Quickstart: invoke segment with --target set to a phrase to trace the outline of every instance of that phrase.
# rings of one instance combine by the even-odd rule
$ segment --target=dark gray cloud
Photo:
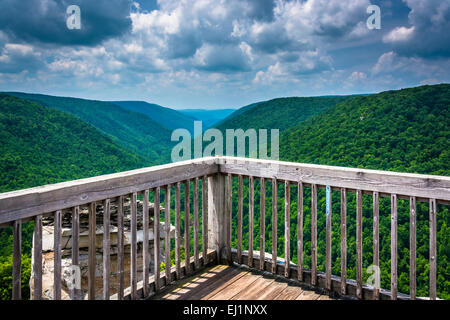
[[[274,13],[275,1],[273,0],[247,0],[249,4],[250,9],[248,15],[249,17],[259,21],[272,21],[274,17]]]
[[[131,21],[129,17],[131,0],[49,0],[45,1],[37,0],[18,1],[14,0],[1,0],[0,5],[0,27],[13,41],[50,43],[64,45],[96,45],[104,40],[122,35],[131,29]],[[67,16],[66,12],[68,5],[78,5],[81,10],[81,18],[82,26],[81,30],[69,30],[66,25]]]

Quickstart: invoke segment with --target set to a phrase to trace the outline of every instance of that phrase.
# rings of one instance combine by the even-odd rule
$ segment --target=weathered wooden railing
[[[103,299],[110,299],[109,286],[109,207],[112,200],[118,202],[118,239],[119,291],[113,298],[122,299],[134,299],[148,297],[173,281],[187,275],[209,263],[237,263],[286,276],[338,294],[354,296],[360,299],[416,299],[416,200],[429,202],[430,244],[430,299],[436,299],[436,232],[436,203],[448,205],[450,201],[450,177],[411,174],[229,157],[211,157],[115,174],[0,194],[0,227],[13,226],[14,243],[13,256],[13,299],[20,299],[21,259],[21,223],[35,221],[33,281],[34,299],[40,299],[42,292],[42,216],[54,214],[54,299],[61,299],[61,211],[72,207],[72,263],[77,266],[78,258],[79,207],[89,206],[89,282],[88,299],[95,299],[95,203],[103,203],[104,211],[103,267]],[[363,284],[362,241],[362,194],[373,195],[373,265],[379,265],[379,197],[391,197],[391,290],[378,289]],[[144,239],[148,239],[148,209],[149,194],[154,193],[155,204],[154,227],[154,239],[159,239],[159,205],[161,187],[165,192],[165,221],[170,221],[171,188],[175,187],[175,266],[166,265],[165,271],[160,273],[160,244],[157,240],[154,246],[154,275],[149,275],[149,253],[147,240],[143,246],[143,280],[138,283],[136,258],[137,210],[136,201],[138,194],[143,194],[143,225]],[[410,295],[397,294],[397,198],[410,200]],[[332,275],[331,246],[331,190],[341,191],[341,276]],[[356,194],[356,281],[346,279],[347,261],[347,195],[350,191]],[[325,188],[327,197],[326,218],[326,273],[318,272],[317,261],[317,188]],[[123,200],[129,197],[131,201],[131,279],[129,288],[125,289],[123,273]],[[303,219],[304,188],[311,188],[311,269],[304,268]],[[277,256],[278,183],[285,183],[285,227],[284,260]],[[290,195],[291,185],[297,186],[297,266],[290,261]],[[270,180],[272,187],[272,258],[265,254],[266,180]],[[260,251],[253,250],[254,237],[254,179],[260,179]],[[243,213],[243,178],[248,179],[249,247],[245,251],[242,245]],[[183,182],[185,200],[184,235],[185,261],[181,261],[180,252],[182,237],[180,233],[180,186]],[[237,213],[237,248],[231,248],[233,212]],[[170,261],[170,224],[166,224],[165,261]],[[193,242],[190,237],[190,188],[193,184]],[[238,207],[233,208],[233,176],[238,178]],[[199,205],[202,213],[202,247],[199,251]],[[201,179],[201,203],[199,203],[199,185]],[[193,243],[193,262],[190,251],[191,243]],[[80,298],[74,290],[72,298]]]

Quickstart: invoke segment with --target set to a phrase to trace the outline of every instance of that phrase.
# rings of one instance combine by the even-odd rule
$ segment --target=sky
[[[0,91],[18,91],[103,100],[142,100],[177,109],[192,108],[236,108],[259,101],[280,97],[370,93],[415,86],[450,82],[450,0],[392,0],[388,1],[350,0],[58,0],[0,0]],[[366,23],[373,13],[366,11],[371,4],[380,7],[381,29],[370,29]],[[74,21],[66,11],[71,4],[80,7],[80,29],[68,28],[67,20]]]

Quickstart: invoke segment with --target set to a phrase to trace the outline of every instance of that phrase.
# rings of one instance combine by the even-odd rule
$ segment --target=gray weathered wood
[[[303,192],[304,192],[303,187],[303,183],[298,181],[298,186],[297,209],[297,250],[298,272],[298,280],[302,282],[303,280],[303,197],[304,199]]]
[[[208,249],[216,251],[218,263],[229,263],[231,257],[227,257],[226,242],[227,241],[225,224],[226,225],[227,216],[225,208],[226,206],[226,198],[224,190],[226,189],[226,180],[224,175],[220,174],[217,174],[208,178]]]
[[[432,198],[429,202],[429,215],[430,237],[430,256],[429,254],[430,260],[430,300],[436,300],[437,296],[436,287],[437,259],[436,236],[437,232],[436,217],[436,200]]]
[[[374,191],[378,191],[381,196],[390,196],[390,194],[404,195],[408,200],[410,196],[415,196],[422,199],[434,198],[450,202],[450,177],[442,176],[424,175],[373,170],[308,164],[246,158],[224,157],[219,157],[220,171],[226,173],[250,175],[267,178],[270,178],[276,175],[277,179],[282,180],[295,181],[302,180],[305,186],[309,186],[313,184],[320,186],[332,185],[336,191],[342,188],[346,188],[350,191],[354,191],[358,189],[366,191],[369,195]]]
[[[55,212],[54,221],[54,300],[61,300],[61,260],[62,256],[61,252],[62,234],[62,214],[59,210]]]
[[[265,201],[266,197],[265,196],[266,192],[265,183],[265,179],[261,177],[260,182],[260,270],[264,271],[265,251]]]
[[[272,181],[272,273],[276,274],[277,270],[277,240],[278,234],[277,236],[278,231],[277,228],[278,212],[278,208],[277,204],[278,200],[278,183],[277,179],[273,178]]]
[[[208,263],[207,258],[207,251],[208,247],[207,242],[208,225],[207,220],[208,215],[207,212],[207,177],[203,175],[202,180],[202,249],[203,263],[206,264]]]
[[[133,301],[137,298],[136,294],[137,286],[137,194],[135,191],[131,196],[131,221],[130,225],[131,229],[131,246],[130,277],[131,295]]]
[[[416,300],[416,208],[416,198],[411,196],[410,201],[410,296],[411,300]]]
[[[379,193],[375,191],[373,194],[373,264],[376,268],[380,268],[379,257]],[[374,300],[379,300],[380,288],[374,286],[373,297]]]
[[[171,204],[171,185],[167,185],[165,192],[165,204],[164,202],[165,210],[165,262],[165,266],[166,284],[170,284],[172,282],[171,273],[171,261],[170,254],[171,250],[170,239],[171,215],[170,211],[171,207],[170,202]],[[197,223],[198,225],[198,220]]]
[[[346,224],[347,210],[347,196],[345,188],[341,188],[341,205],[340,209],[341,215],[341,248],[340,246],[341,254],[341,281],[340,285],[341,289],[340,291],[343,296],[347,293],[346,286],[346,280],[347,258],[347,228]]]
[[[393,194],[391,196],[391,300],[397,300],[397,195]]]
[[[175,260],[176,272],[176,276],[178,280],[181,279],[181,220],[180,215],[181,207],[180,200],[181,202],[180,191],[180,182],[177,182],[175,186]]]
[[[157,187],[154,192],[154,222],[153,226],[154,230],[153,229],[154,239],[154,270],[155,288],[155,292],[159,291],[161,287],[160,278],[160,187]]]
[[[250,176],[249,179],[249,234],[248,255],[249,253],[248,265],[249,267],[253,267],[253,243],[254,235],[253,237],[254,223],[254,180],[253,176]]]
[[[232,195],[233,189],[232,191],[233,183],[233,178],[231,174],[229,174],[227,180],[227,204],[226,208],[227,212],[226,233],[226,238],[227,246],[226,244],[227,253],[227,257],[231,257],[231,235],[232,229],[231,231],[232,217]],[[228,261],[231,263],[231,260]]]
[[[184,242],[185,250],[185,257],[186,273],[189,274],[191,270],[190,269],[190,180],[184,181],[185,209],[184,213],[185,221]]]
[[[72,266],[75,268],[79,268],[79,206],[77,206],[72,209]],[[71,298],[73,300],[77,300],[81,299],[80,293],[80,289],[75,284],[76,279],[72,279]]]
[[[22,228],[22,224],[20,220],[15,220],[13,226],[13,273],[12,296],[12,300],[21,300],[21,246],[22,238],[21,234]]]
[[[285,243],[284,245],[285,249],[285,274],[284,272],[285,277],[289,278],[290,270],[290,185],[288,181],[285,181],[285,217],[284,221],[285,227],[285,235],[284,233]]]
[[[317,186],[313,183],[311,191],[312,193],[311,197],[312,201],[311,208],[312,213],[311,220],[311,242],[312,270],[311,277],[312,277],[311,281],[312,285],[317,285]]]
[[[0,194],[0,224],[51,212],[58,210],[67,209],[80,205],[84,205],[92,202],[101,201],[108,198],[112,199],[121,195],[167,185],[201,176],[214,174],[218,172],[217,158],[204,158],[180,162],[96,177],[44,186]]]
[[[35,217],[34,225],[33,246],[33,282],[33,300],[42,300],[42,214]]]
[[[144,190],[143,195],[143,244],[142,248],[143,266],[143,294],[145,298],[150,294],[149,287],[149,279],[150,263],[149,238],[149,225],[150,221],[149,216],[149,196],[150,190]]]
[[[89,231],[88,240],[89,244],[88,249],[88,300],[95,300],[95,282],[96,260],[96,203],[89,203]]]
[[[357,252],[356,271],[356,278],[357,284],[356,295],[359,300],[363,298],[362,293],[363,295],[362,286],[362,229],[362,191],[357,189],[356,196],[356,248]]]
[[[332,214],[331,209],[332,197],[331,188],[327,187],[326,191],[327,193],[327,197],[329,197],[329,202],[326,209],[326,288],[330,293],[331,289],[331,277],[332,269],[331,262],[332,246],[331,230],[332,226],[331,224],[332,220]]]
[[[110,284],[109,286],[110,280],[110,199],[106,199],[104,202],[103,228],[103,287],[103,300],[110,300]]]
[[[117,247],[118,252],[117,256],[118,272],[118,300],[122,300],[124,296],[124,223],[123,200],[123,196],[119,196],[118,200],[117,215],[118,239],[118,249]]]
[[[243,215],[243,176],[239,174],[238,198],[238,220],[237,241],[237,255],[238,263],[242,265],[242,241]]]
[[[198,178],[194,178],[193,191],[193,227],[194,243],[193,247],[194,255],[194,262],[195,270],[198,270],[200,266],[199,265],[199,217],[198,219],[199,213],[199,204],[198,183]]]

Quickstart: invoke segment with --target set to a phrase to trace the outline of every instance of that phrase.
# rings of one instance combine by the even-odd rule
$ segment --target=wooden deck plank
[[[245,289],[253,283],[259,278],[255,275],[251,273],[246,273],[246,275],[242,277],[237,281],[235,281],[224,288],[219,292],[213,296],[207,299],[210,300],[231,300],[234,296],[238,294],[243,290]]]
[[[308,290],[304,290],[296,299],[297,300],[317,300],[319,299],[321,295],[313,291]]]
[[[274,300],[295,300],[303,291],[303,289],[299,286],[288,285],[279,295],[274,298]]]
[[[268,289],[263,292],[260,296],[255,299],[257,300],[272,300],[282,292],[287,286],[287,282],[284,282],[274,281]]]
[[[253,284],[249,286],[231,299],[234,300],[255,300],[260,296],[273,284],[274,280],[275,279],[271,278],[259,277]]]

